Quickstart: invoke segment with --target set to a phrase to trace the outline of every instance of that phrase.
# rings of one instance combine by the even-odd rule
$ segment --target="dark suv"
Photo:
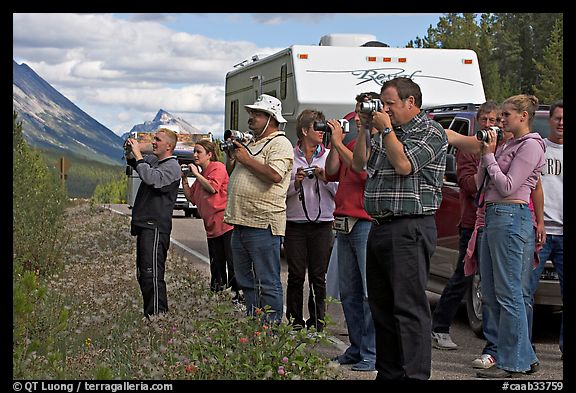
[[[431,262],[428,286],[429,291],[440,295],[455,269],[458,257],[458,225],[460,217],[459,190],[456,176],[455,147],[449,146],[444,184],[442,189],[443,195],[442,203],[436,214],[436,220],[438,235],[437,247]],[[476,119],[477,104],[464,103],[460,104],[438,106],[424,109],[428,116],[441,124],[444,128],[453,130],[464,135],[474,135],[478,130]],[[551,262],[547,261],[535,299],[535,305],[556,306],[561,306],[562,302],[558,277]],[[480,277],[477,272],[465,298],[467,313],[470,326],[477,336],[482,337],[482,325]],[[543,138],[547,136],[549,131],[548,119],[549,115],[549,106],[541,106],[536,114],[532,128],[541,134]]]

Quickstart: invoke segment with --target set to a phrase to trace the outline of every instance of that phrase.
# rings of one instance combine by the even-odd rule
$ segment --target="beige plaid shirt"
[[[284,236],[286,224],[286,196],[290,181],[290,177],[293,164],[293,148],[289,139],[283,136],[284,132],[278,131],[259,141],[248,143],[249,151],[257,155],[250,157],[261,163],[267,164],[282,176],[282,181],[278,183],[263,182],[245,166],[237,161],[229,180],[227,192],[227,201],[224,216],[224,221],[229,224],[265,229],[270,225],[272,234]]]

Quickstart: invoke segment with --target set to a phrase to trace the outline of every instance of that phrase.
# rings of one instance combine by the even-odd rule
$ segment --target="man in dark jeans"
[[[476,206],[474,201],[477,191],[476,183],[474,179],[480,158],[476,154],[464,153],[459,150],[456,154],[458,184],[460,188],[459,194],[461,213],[461,219],[459,225],[459,255],[455,271],[444,289],[432,315],[432,343],[434,348],[453,350],[459,346],[453,342],[449,333],[449,329],[462,300],[473,279],[473,275],[465,276],[464,271],[464,259],[469,241],[474,229],[476,218]],[[479,107],[476,117],[479,124],[479,129],[488,129],[497,124],[498,106],[494,101],[487,101]]]
[[[419,86],[409,78],[399,77],[384,82],[379,101],[363,102],[360,109],[363,129],[358,135],[353,154],[352,169],[359,172],[365,168],[368,175],[364,193],[364,208],[373,220],[366,247],[366,272],[368,299],[375,328],[377,380],[428,380],[431,372],[431,314],[426,292],[430,261],[436,247],[437,232],[434,215],[442,200],[441,190],[446,161],[447,137],[441,125],[431,119],[421,110],[422,94]]]
[[[136,170],[142,182],[139,187],[132,211],[131,234],[137,237],[137,278],[143,297],[144,316],[148,318],[152,315],[168,311],[166,284],[164,279],[165,263],[170,242],[170,235],[172,227],[172,214],[178,191],[181,174],[181,170],[177,160],[173,153],[177,140],[177,136],[172,130],[161,128],[156,132],[152,146],[152,154],[143,156],[138,141],[134,139],[127,139],[126,146],[131,153],[126,162]]]

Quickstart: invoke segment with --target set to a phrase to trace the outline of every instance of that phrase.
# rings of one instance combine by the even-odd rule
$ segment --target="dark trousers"
[[[426,380],[430,378],[431,366],[431,319],[429,303],[425,292],[426,288],[431,257],[436,247],[437,234],[434,216],[398,218],[380,225],[373,224],[368,238],[366,268],[368,298],[376,332],[376,361],[377,379],[395,380],[406,379]]]
[[[284,243],[284,247],[288,268],[288,277],[286,297],[286,315],[289,321],[293,319],[292,324],[309,327],[314,326],[318,331],[322,331],[324,324],[326,288],[326,274],[333,240],[332,221],[316,223],[299,223],[287,222]],[[310,318],[305,322],[303,318],[303,293],[306,271],[308,271],[308,280],[310,290],[308,300],[308,309]]]
[[[432,331],[438,333],[449,333],[450,326],[456,314],[464,296],[474,276],[472,275],[466,277],[464,274],[464,259],[469,241],[473,232],[472,228],[460,228],[459,233],[459,254],[456,269],[446,285],[436,306],[432,318]]]
[[[239,290],[234,273],[233,260],[231,244],[232,230],[231,230],[217,237],[207,239],[210,262],[210,273],[211,271],[210,287],[212,291],[220,291],[226,288],[230,287],[236,292]]]
[[[136,274],[143,298],[143,304],[144,314],[146,317],[168,311],[168,304],[166,288],[166,284],[164,280],[165,267],[165,263],[170,242],[170,235],[167,233],[160,233],[157,228],[153,229],[141,228],[137,237],[137,254],[136,265],[137,269]]]

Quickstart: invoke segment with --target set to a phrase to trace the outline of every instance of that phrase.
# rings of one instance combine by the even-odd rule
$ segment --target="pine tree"
[[[539,75],[539,79],[533,87],[535,95],[539,98],[540,102],[549,104],[559,99],[563,98],[563,20],[558,18],[554,24],[547,46],[544,51],[542,61],[534,61],[535,67]]]

